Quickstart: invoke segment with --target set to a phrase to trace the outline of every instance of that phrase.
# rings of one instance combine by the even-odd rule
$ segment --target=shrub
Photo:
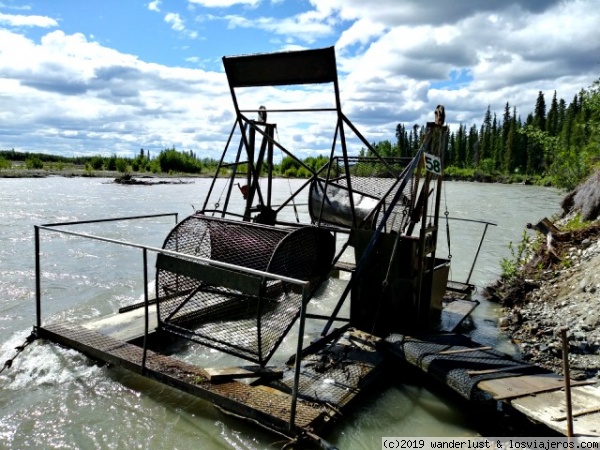
[[[9,169],[13,166],[12,165],[11,161],[7,160],[1,156],[0,157],[0,170],[5,169]]]
[[[89,164],[93,170],[101,170],[103,166],[104,162],[103,158],[99,156],[95,156],[90,159]]]
[[[501,278],[509,282],[515,279],[523,265],[526,261],[529,255],[527,251],[531,243],[527,234],[526,230],[523,230],[522,239],[515,250],[512,240],[509,244],[509,248],[513,259],[503,258],[501,262],[501,270],[502,268]]]
[[[297,176],[297,169],[294,167],[289,167],[283,174],[283,176],[289,178],[296,178]]]
[[[194,173],[201,173],[202,167],[200,162],[188,153],[179,152],[173,148],[162,150],[157,159],[159,165],[162,172],[171,173],[175,172]]]
[[[114,171],[117,169],[116,165],[117,159],[116,155],[112,155],[106,162],[106,170],[110,171]]]
[[[25,162],[26,168],[31,170],[32,169],[43,169],[44,165],[40,158],[36,156],[32,156],[28,158],[27,158]]]
[[[284,174],[284,176],[288,176],[287,174],[289,170],[293,169],[294,177],[296,176],[296,172],[299,167],[300,169],[300,165],[297,160],[289,156],[285,156],[282,160],[279,166],[280,173]]]
[[[126,160],[123,158],[117,158],[115,163],[116,169],[119,172],[123,173],[127,172],[128,167],[127,160]]]

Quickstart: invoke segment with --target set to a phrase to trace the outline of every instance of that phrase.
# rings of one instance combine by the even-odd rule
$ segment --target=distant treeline
[[[533,111],[523,120],[514,107],[507,102],[500,118],[488,107],[481,125],[473,125],[469,128],[461,123],[458,129],[449,133],[445,157],[445,175],[467,178],[475,176],[507,179],[511,181],[523,181],[534,178],[539,183],[571,188],[587,177],[594,168],[600,166],[600,78],[589,89],[580,91],[569,104],[563,99],[557,99],[556,90],[547,109],[544,93],[540,91]],[[384,141],[373,145],[381,156],[410,156],[415,154],[420,145],[425,128],[416,124],[408,129],[403,123],[396,126],[396,142]],[[453,114],[450,108],[446,116]],[[363,154],[370,153],[363,150]]]
[[[544,94],[540,90],[534,109],[523,121],[516,109],[507,102],[500,118],[488,106],[481,125],[472,124],[470,128],[463,124],[449,134],[446,149],[444,174],[448,177],[516,182],[530,182],[568,188],[576,186],[596,168],[600,167],[600,78],[586,90],[581,90],[568,104],[554,93],[548,109]],[[78,156],[70,157],[38,153],[26,153],[9,150],[0,151],[0,169],[11,168],[14,161],[24,161],[27,168],[40,169],[50,165],[59,169],[68,164],[83,166],[89,171],[106,170],[111,171],[132,172],[211,174],[216,172],[219,161],[209,158],[198,158],[193,151],[181,151],[172,148],[163,150],[155,157],[143,149],[133,158],[118,156]],[[400,122],[396,128],[394,144],[388,140],[373,144],[373,148],[383,157],[405,157],[415,155],[423,138],[424,126],[414,125],[408,129]],[[311,171],[321,167],[328,160],[323,156],[305,158],[301,163],[286,155],[279,165],[273,165],[274,173],[290,177],[308,177]],[[359,156],[370,156],[371,150],[362,149]],[[244,174],[245,168],[242,163],[237,170]],[[453,114],[450,108],[446,115]],[[268,169],[264,163],[263,170]]]
[[[97,171],[104,170],[108,171],[131,172],[169,173],[178,172],[196,174],[216,169],[219,161],[209,158],[198,159],[193,151],[181,152],[172,148],[162,150],[156,158],[151,158],[150,152],[141,148],[138,155],[133,158],[114,155],[108,156],[76,156],[70,157],[41,153],[19,152],[12,150],[0,150],[0,169],[13,167],[12,162],[24,162],[27,169],[41,169],[49,167],[61,170],[68,166],[82,166],[88,171]]]

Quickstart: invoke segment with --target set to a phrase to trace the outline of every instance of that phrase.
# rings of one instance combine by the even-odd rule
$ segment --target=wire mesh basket
[[[309,282],[308,292],[312,292],[329,273],[335,250],[334,235],[323,229],[310,226],[294,229],[275,228],[248,222],[225,220],[195,214],[182,221],[171,231],[162,248],[185,254],[230,264],[230,267],[220,268],[179,257],[160,255],[157,261],[157,296],[159,323],[162,328],[197,342],[263,365],[268,361],[299,315],[303,294],[302,285],[249,273],[244,268],[257,270]]]

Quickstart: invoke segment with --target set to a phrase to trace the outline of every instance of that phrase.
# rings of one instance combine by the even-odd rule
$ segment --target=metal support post
[[[40,247],[39,226],[34,226],[35,233],[35,278],[36,300],[36,329],[39,329],[41,326],[41,280],[40,257]]]
[[[147,249],[143,247],[143,272],[144,294],[144,298],[145,314],[144,318],[145,322],[145,329],[143,341],[143,352],[141,368],[142,375],[144,375],[146,370],[147,346],[147,340],[149,329],[149,310],[148,287],[148,281],[147,258]]]
[[[291,404],[289,429],[292,431],[295,425],[295,421],[298,391],[303,345],[303,338],[306,314],[307,292],[306,294],[307,287],[303,285],[303,293],[301,306],[297,348],[295,358],[294,379]]]
[[[565,326],[561,328],[562,349],[563,363],[563,369],[565,381],[566,406],[567,426],[567,437],[573,437],[573,427],[572,404],[571,397],[570,374],[570,369],[568,355],[568,345],[567,332],[569,328]]]

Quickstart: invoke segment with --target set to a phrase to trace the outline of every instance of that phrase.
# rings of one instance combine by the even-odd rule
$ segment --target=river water
[[[257,449],[282,447],[277,437],[219,412],[212,405],[118,368],[97,365],[75,351],[37,340],[14,360],[13,366],[0,374],[0,448],[125,449]],[[181,220],[201,206],[210,180],[198,179],[190,184],[144,186],[122,186],[105,179],[52,177],[43,179],[0,179],[0,364],[12,357],[31,331],[35,318],[33,224],[176,212]],[[139,300],[143,292],[141,251],[42,231],[41,247],[42,257],[43,323],[54,321],[85,321]],[[471,436],[476,434],[461,407],[421,386],[397,382],[370,396],[326,438],[342,449],[381,448],[381,436]],[[453,182],[445,184],[442,211],[448,210],[450,217],[477,219],[497,223],[489,228],[471,282],[482,287],[498,278],[501,258],[510,257],[509,242],[519,243],[525,224],[559,212],[560,191],[540,187]],[[175,219],[157,218],[131,222],[80,225],[71,229],[160,248]],[[467,278],[483,225],[450,220],[451,235],[449,251],[445,232],[441,233],[438,255],[452,254],[452,278],[461,282]],[[512,350],[494,328],[497,307],[484,301],[476,311],[474,340]],[[228,357],[206,349],[186,348],[181,355],[185,360],[214,367],[231,363]],[[314,310],[327,311],[343,288],[344,280],[330,280],[320,298],[312,302]],[[283,343],[272,362],[285,361],[295,350],[293,332]],[[298,180],[275,180],[275,189],[285,198],[298,184]],[[308,340],[318,334],[317,324],[307,326]]]

